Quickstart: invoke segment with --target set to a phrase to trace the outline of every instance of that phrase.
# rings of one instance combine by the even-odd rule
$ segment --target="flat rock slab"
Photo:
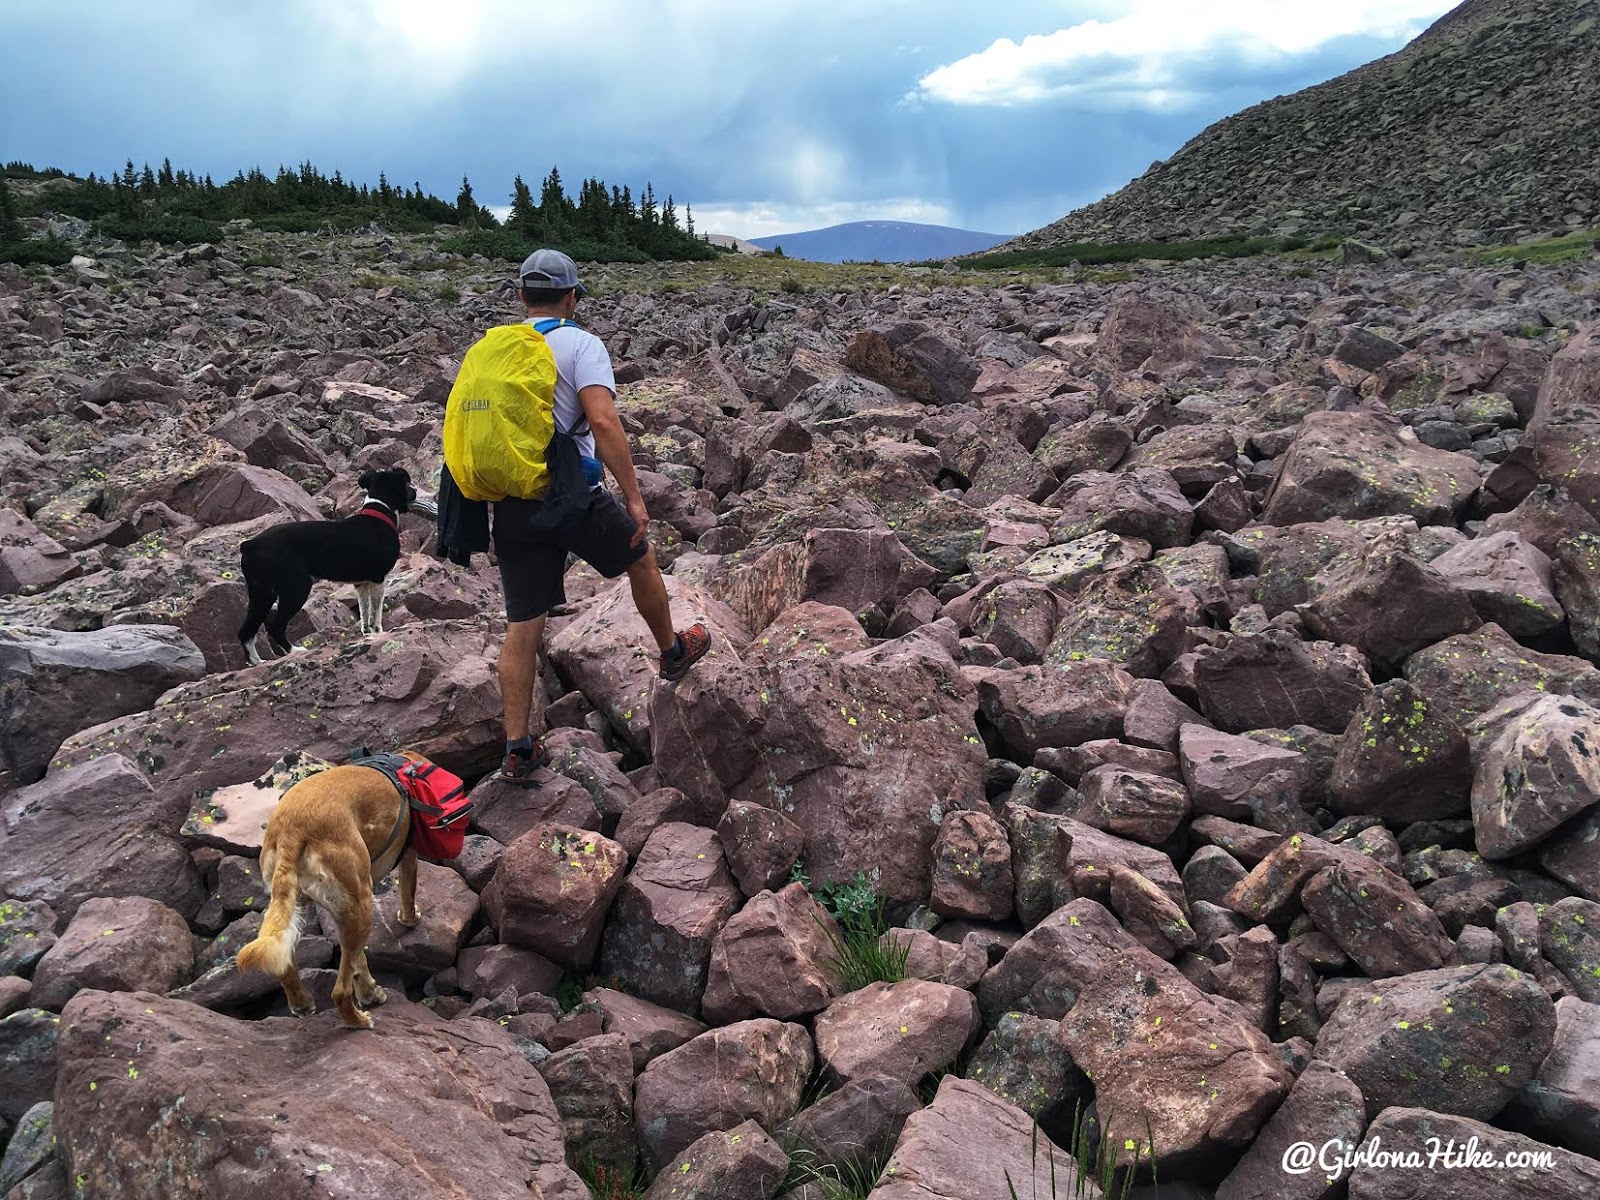
[[[181,829],[183,836],[200,845],[211,846],[236,854],[259,856],[267,822],[285,792],[301,780],[335,765],[300,751],[292,751],[279,759],[254,781],[217,788],[197,801]]]
[[[64,740],[83,729],[149,707],[166,690],[201,677],[205,672],[204,656],[181,630],[171,625],[114,626],[83,632],[10,625],[0,630],[0,677],[6,684],[0,692],[0,771],[18,782],[31,783],[40,778]]]
[[[1405,663],[1403,674],[1407,680],[1457,724],[1464,727],[1502,701],[1528,689],[1578,697],[1592,705],[1600,704],[1600,669],[1580,657],[1535,652],[1524,647],[1497,625],[1490,622],[1473,633],[1454,636],[1414,653]]]

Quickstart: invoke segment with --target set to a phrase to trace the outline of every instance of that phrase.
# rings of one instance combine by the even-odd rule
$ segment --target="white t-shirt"
[[[554,356],[558,372],[554,409],[558,428],[566,432],[583,421],[584,415],[579,396],[580,389],[593,385],[605,386],[615,398],[616,391],[613,367],[604,343],[596,336],[574,325],[564,325],[549,330],[545,336]],[[590,458],[596,457],[593,434],[585,428],[585,432],[575,438],[581,453]],[[526,321],[531,326],[555,318],[538,317]]]

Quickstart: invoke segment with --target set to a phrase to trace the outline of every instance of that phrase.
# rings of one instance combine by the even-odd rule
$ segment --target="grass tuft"
[[[859,873],[850,883],[824,883],[811,890],[819,902],[835,919],[837,928],[823,927],[832,949],[825,963],[837,976],[846,992],[857,990],[874,982],[894,983],[905,979],[910,940],[890,936],[883,899],[878,896],[864,873]],[[792,879],[808,883],[803,865],[797,863]]]
[[[1135,1167],[1122,1169],[1117,1168],[1118,1149],[1113,1146],[1110,1134],[1111,1114],[1098,1123],[1098,1137],[1091,1138],[1079,1104],[1074,1110],[1074,1140],[1070,1152],[1078,1167],[1070,1192],[1062,1193],[1057,1170],[1056,1148],[1046,1140],[1045,1150],[1050,1173],[1048,1194],[1040,1192],[1037,1178],[1040,1132],[1037,1120],[1033,1125],[1030,1147],[1030,1176],[1033,1182],[1029,1196],[1023,1198],[1007,1170],[1005,1178],[1010,1200],[1058,1200],[1063,1194],[1071,1200],[1080,1200],[1092,1194],[1090,1187],[1096,1187],[1105,1200],[1126,1200],[1134,1185],[1137,1165],[1141,1160],[1149,1161],[1152,1185],[1158,1184],[1154,1158],[1154,1139],[1147,1115],[1145,1121],[1146,1139],[1134,1139],[1123,1148],[1132,1152]]]

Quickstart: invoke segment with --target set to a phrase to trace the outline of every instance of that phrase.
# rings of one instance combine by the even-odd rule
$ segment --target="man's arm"
[[[631,544],[637,546],[646,534],[649,518],[640,491],[626,436],[610,389],[597,384],[584,387],[579,391],[579,399],[594,438],[597,455],[616,480],[621,491],[629,514],[637,526]]]

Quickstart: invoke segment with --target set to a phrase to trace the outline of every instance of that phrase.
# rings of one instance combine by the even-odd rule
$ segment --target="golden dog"
[[[271,893],[259,936],[237,953],[237,968],[277,975],[295,1016],[309,1016],[316,1007],[295,966],[295,950],[301,931],[303,897],[315,902],[334,917],[339,932],[340,965],[332,996],[344,1025],[369,1030],[373,1019],[363,1008],[383,1004],[387,996],[369,973],[365,946],[372,926],[373,884],[399,866],[399,922],[414,927],[421,919],[416,907],[417,854],[410,844],[411,807],[386,775],[368,767],[345,764],[311,775],[288,789],[267,823],[259,862]]]

